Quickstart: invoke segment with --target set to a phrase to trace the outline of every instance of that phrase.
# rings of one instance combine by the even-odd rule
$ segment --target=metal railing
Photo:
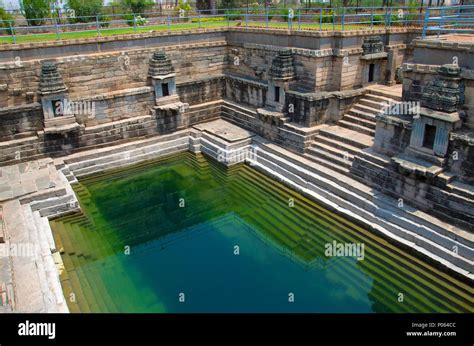
[[[443,33],[474,33],[474,5],[462,5],[464,6],[434,7],[426,9],[423,27],[422,37],[425,38],[430,33],[436,33],[439,35]]]
[[[428,23],[433,22],[434,18],[429,14],[451,10],[453,7],[425,9],[425,13],[408,6],[398,7],[375,7],[307,8],[278,8],[220,9],[212,15],[209,11],[169,11],[167,15],[162,12],[156,12],[141,14],[124,14],[71,17],[64,17],[42,18],[25,20],[18,26],[12,21],[0,21],[0,42],[11,43],[68,39],[73,38],[90,38],[120,34],[143,33],[153,31],[165,31],[207,28],[230,27],[277,29],[283,29],[295,31],[304,30],[314,30],[318,31],[335,30],[342,31],[360,28],[389,27],[405,27],[409,26],[423,28],[429,31]],[[474,6],[463,6],[467,8]]]

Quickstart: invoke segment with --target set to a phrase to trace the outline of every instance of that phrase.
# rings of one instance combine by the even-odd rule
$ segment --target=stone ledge
[[[403,72],[412,72],[430,74],[438,74],[437,69],[443,65],[414,64],[412,63],[403,63],[402,68]],[[470,69],[461,68],[461,71],[460,76],[465,79],[472,80],[474,80],[474,70]]]
[[[37,110],[41,109],[41,104],[37,102],[26,104],[25,104],[0,108],[0,115],[4,115],[9,114],[15,112],[29,111],[33,110]]]

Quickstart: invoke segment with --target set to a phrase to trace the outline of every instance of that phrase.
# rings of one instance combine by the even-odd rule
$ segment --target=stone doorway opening
[[[426,124],[425,127],[423,143],[422,145],[424,148],[433,149],[434,145],[435,138],[436,132],[436,126],[428,124]]]
[[[369,64],[368,75],[368,82],[370,83],[374,82],[375,66],[375,64]]]

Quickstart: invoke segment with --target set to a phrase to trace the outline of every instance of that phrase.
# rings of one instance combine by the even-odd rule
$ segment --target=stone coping
[[[430,109],[424,107],[420,107],[420,115],[423,116],[446,122],[453,123],[460,121],[460,119],[459,112],[455,112],[449,113],[444,112]]]
[[[415,39],[412,43],[413,47],[428,48],[434,49],[451,50],[457,50],[470,52],[474,52],[474,42],[447,41],[447,37],[443,37],[435,38],[429,37],[424,39]]]
[[[443,65],[439,65],[417,64],[411,63],[404,63],[403,65],[402,63],[402,68],[403,72],[412,72],[428,74],[437,74],[437,72],[438,68]],[[470,69],[462,68],[461,69],[460,77],[465,79],[474,80],[474,70]]]
[[[41,104],[37,102],[36,102],[24,104],[19,105],[15,105],[6,107],[0,107],[0,115],[8,114],[14,112],[28,111],[41,109]]]
[[[363,49],[360,47],[342,48],[344,49],[334,48],[312,49],[305,48],[289,47],[277,46],[265,44],[257,44],[244,42],[243,44],[237,44],[233,43],[232,46],[240,46],[246,49],[252,49],[269,51],[278,52],[288,50],[290,50],[293,54],[298,55],[314,57],[322,57],[333,56],[342,57],[346,55],[358,55],[363,53]],[[379,53],[384,55],[385,58],[388,54],[387,53]]]
[[[388,57],[388,53],[386,52],[379,52],[381,53],[377,53],[371,54],[363,55],[359,58],[362,60],[370,60],[385,59]]]
[[[450,140],[461,140],[461,141],[466,143],[470,146],[474,146],[474,130],[460,130],[462,131],[458,131],[452,132],[450,134]]]
[[[364,94],[366,92],[365,88],[358,88],[360,89],[337,91],[326,91],[307,93],[303,93],[296,91],[287,91],[287,94],[310,101],[316,101],[324,99],[336,98],[341,99],[359,96]]]
[[[0,70],[5,69],[18,69],[36,64],[40,61],[48,60],[58,62],[56,63],[79,62],[89,59],[119,56],[125,52],[122,50],[110,50],[112,51],[96,52],[98,51],[89,52],[85,52],[81,54],[65,56],[52,56],[52,57],[32,59],[21,61],[21,65],[14,62],[0,62]],[[157,49],[166,50],[169,56],[173,57],[175,53],[174,51],[180,49],[210,48],[215,47],[226,46],[227,42],[224,40],[213,40],[213,41],[190,43],[173,44],[160,46],[155,46],[136,48],[137,47],[123,48],[128,50],[126,54],[154,53]]]
[[[420,33],[422,29],[414,28],[383,28],[361,29],[342,31],[331,31],[303,30],[297,31],[293,30],[270,28],[271,29],[261,28],[211,28],[186,30],[154,31],[146,33],[118,35],[92,38],[77,39],[54,41],[34,42],[14,44],[0,44],[0,51],[11,51],[27,49],[67,46],[69,45],[99,43],[132,40],[136,39],[188,35],[199,35],[205,33],[233,32],[256,33],[264,33],[274,35],[301,36],[320,37],[347,37],[382,34],[401,33]]]
[[[267,89],[268,88],[268,84],[263,82],[264,81],[260,81],[248,78],[248,77],[239,76],[231,74],[226,74],[225,77],[229,79],[243,83],[245,83],[259,87]]]

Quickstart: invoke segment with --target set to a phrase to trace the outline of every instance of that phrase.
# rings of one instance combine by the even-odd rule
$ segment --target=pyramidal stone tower
[[[277,53],[279,54],[273,59],[269,74],[268,88],[265,108],[277,112],[282,112],[285,102],[285,92],[289,90],[290,82],[294,80],[296,77],[294,66],[294,60],[292,52],[289,50],[283,50]]]
[[[175,81],[176,74],[171,61],[163,51],[156,51],[153,55],[150,61],[149,71],[148,74],[151,79],[155,94],[156,105],[159,106],[176,102],[179,102],[179,98],[176,92],[176,79]]]
[[[56,63],[52,61],[43,61],[41,68],[40,79],[38,93],[42,105],[44,120],[44,130],[46,134],[55,133],[65,133],[80,128],[79,124],[76,122],[75,115],[66,110],[69,102],[68,97],[68,90],[58,70]]]

